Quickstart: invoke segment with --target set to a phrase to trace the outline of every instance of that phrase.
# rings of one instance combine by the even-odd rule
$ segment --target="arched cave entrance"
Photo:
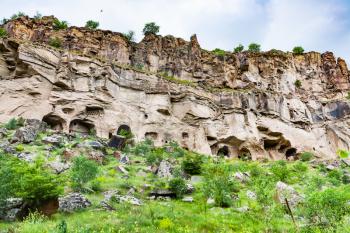
[[[296,158],[296,154],[297,152],[296,148],[289,148],[288,150],[287,148],[285,155],[286,155],[286,159],[288,160],[292,160]]]
[[[50,126],[50,128],[54,130],[61,131],[63,130],[66,123],[66,121],[62,118],[61,117],[54,114],[48,114],[43,117],[42,121],[46,123]]]
[[[222,147],[218,150],[217,155],[220,156],[225,157],[229,157],[230,155],[228,145],[227,147],[226,145]]]
[[[69,131],[71,133],[79,133],[85,135],[87,135],[91,133],[95,128],[94,124],[90,122],[85,120],[76,119],[70,122]]]
[[[245,148],[243,148],[239,151],[238,156],[238,158],[245,161],[250,160],[252,160],[251,151],[250,153],[249,149]]]
[[[117,130],[117,135],[128,137],[131,136],[131,129],[128,125],[124,124],[122,124],[122,126],[121,124]]]

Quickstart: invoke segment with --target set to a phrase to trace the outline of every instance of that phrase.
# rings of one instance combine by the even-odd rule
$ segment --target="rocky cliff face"
[[[131,130],[137,140],[150,138],[158,145],[174,140],[189,149],[208,154],[222,154],[234,157],[250,157],[254,159],[272,159],[291,158],[304,151],[310,151],[321,158],[333,158],[337,149],[350,149],[350,133],[349,126],[350,106],[345,97],[349,88],[349,72],[345,61],[329,52],[322,54],[314,52],[298,55],[276,51],[257,53],[226,53],[223,57],[201,49],[195,35],[189,42],[179,38],[148,35],[139,43],[131,43],[120,33],[74,27],[57,31],[53,29],[53,17],[43,17],[40,21],[23,17],[3,25],[9,33],[9,38],[0,39],[0,122],[4,122],[15,116],[42,119],[55,129],[67,132],[87,132],[94,129],[100,137],[109,137],[121,129]],[[49,39],[58,37],[62,42],[62,47],[58,50],[48,45]],[[295,80],[300,80],[301,86],[296,88]]]

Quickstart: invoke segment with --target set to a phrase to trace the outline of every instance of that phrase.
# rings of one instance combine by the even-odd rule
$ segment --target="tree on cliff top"
[[[160,27],[159,26],[154,23],[156,22],[149,22],[151,23],[146,23],[143,30],[144,35],[151,34],[152,34],[156,35],[159,31]]]
[[[97,29],[99,26],[99,22],[91,20],[90,20],[86,22],[85,27],[91,29]]]

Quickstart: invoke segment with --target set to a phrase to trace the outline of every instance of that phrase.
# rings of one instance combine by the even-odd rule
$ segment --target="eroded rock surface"
[[[57,31],[53,30],[53,17],[44,17],[38,21],[23,17],[5,24],[10,38],[0,40],[0,122],[5,122],[15,116],[43,120],[53,129],[66,132],[76,132],[85,134],[93,132],[102,137],[113,137],[123,130],[132,132],[137,142],[150,137],[157,146],[175,140],[183,147],[203,153],[248,159],[294,159],[301,151],[310,151],[320,158],[335,158],[337,149],[349,149],[350,137],[349,122],[350,106],[345,97],[349,89],[349,73],[345,61],[329,52],[322,54],[311,52],[300,55],[273,51],[260,53],[228,53],[221,57],[200,48],[196,36],[192,36],[189,42],[179,38],[148,35],[139,43],[129,43],[121,33],[73,27]],[[53,36],[62,39],[62,48],[55,49],[47,45]],[[295,80],[300,80],[301,87],[296,87]]]

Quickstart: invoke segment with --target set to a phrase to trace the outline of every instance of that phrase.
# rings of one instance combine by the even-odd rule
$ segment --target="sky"
[[[94,20],[100,22],[100,28],[120,32],[135,31],[137,42],[143,38],[142,31],[144,24],[148,22],[156,22],[160,27],[160,35],[171,35],[189,40],[191,34],[196,34],[202,48],[210,50],[219,48],[230,51],[240,43],[246,46],[253,42],[261,45],[262,50],[278,49],[286,51],[290,51],[295,46],[301,45],[306,51],[316,51],[321,52],[330,51],[350,62],[350,0],[100,0],[96,1],[88,0],[0,0],[1,18],[8,18],[16,12],[21,11],[32,17],[37,11],[44,15],[54,15],[60,19],[68,21],[70,25],[83,26],[87,20]]]

